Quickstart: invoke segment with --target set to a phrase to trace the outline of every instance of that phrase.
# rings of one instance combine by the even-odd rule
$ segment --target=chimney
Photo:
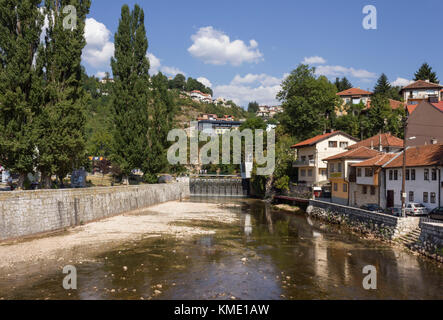
[[[379,151],[382,152],[383,150],[382,142],[381,133],[379,136]]]
[[[432,145],[436,145],[438,141],[436,140],[438,139],[433,138],[432,140],[431,138],[431,143]]]
[[[425,82],[430,83],[430,80],[428,79],[426,79]]]

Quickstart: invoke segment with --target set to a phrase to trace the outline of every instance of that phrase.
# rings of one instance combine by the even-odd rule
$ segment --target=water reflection
[[[287,214],[273,210],[270,206],[258,201],[244,200],[234,200],[238,206],[231,209],[239,215],[239,224],[217,226],[215,234],[200,236],[186,241],[167,237],[145,240],[130,246],[124,245],[120,248],[97,257],[94,261],[77,266],[79,289],[69,295],[60,285],[64,276],[59,272],[43,274],[42,278],[32,283],[24,278],[0,282],[0,297],[12,299],[141,299],[230,299],[231,295],[239,299],[436,299],[442,299],[443,271],[436,264],[378,242],[366,241],[337,228],[301,215]],[[378,290],[368,291],[362,288],[363,275],[362,270],[365,265],[375,265],[378,272]],[[198,201],[224,203],[227,199],[192,199]],[[208,222],[207,228],[214,228],[214,224]]]

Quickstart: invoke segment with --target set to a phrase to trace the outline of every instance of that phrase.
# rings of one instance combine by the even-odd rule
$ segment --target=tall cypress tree
[[[115,82],[114,86],[112,107],[113,111],[113,132],[114,140],[112,160],[120,166],[124,176],[128,176],[132,169],[142,169],[149,154],[148,146],[149,116],[148,110],[150,81],[149,76],[149,61],[147,57],[148,42],[144,22],[144,11],[136,4],[132,13],[128,6],[124,5],[121,10],[121,17],[119,23],[118,30],[115,35],[115,54],[111,60],[111,64]]]
[[[34,65],[36,53],[39,45],[41,30],[43,23],[43,17],[38,7],[40,0],[0,0],[0,126],[0,164],[4,166],[11,171],[20,175],[19,188],[22,188],[26,174],[33,171],[35,162],[35,149],[33,133],[33,121],[36,110],[39,106],[38,91],[38,78]]]
[[[40,49],[37,65],[45,80],[44,97],[44,104],[39,117],[36,131],[38,136],[37,144],[38,152],[38,167],[42,174],[43,185],[47,188],[51,185],[50,175],[56,174],[62,182],[64,177],[71,171],[84,163],[85,157],[85,116],[86,96],[82,86],[82,74],[81,59],[82,51],[86,43],[84,36],[85,22],[91,4],[90,0],[45,0],[44,13],[48,18],[49,23],[44,42]],[[76,7],[76,25],[68,29],[64,23],[68,17],[62,11],[68,4]]]

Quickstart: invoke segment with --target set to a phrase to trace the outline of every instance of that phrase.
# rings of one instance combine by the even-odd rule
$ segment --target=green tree
[[[278,118],[287,133],[299,139],[305,139],[317,134],[321,133],[326,129],[331,128],[335,117],[335,108],[339,103],[339,99],[337,95],[337,88],[324,76],[317,77],[315,74],[315,68],[311,68],[306,65],[300,65],[283,81],[282,90],[278,93],[277,98],[281,101],[284,112]]]
[[[391,86],[388,80],[388,77],[383,73],[379,78],[374,88],[374,94],[381,94],[387,96],[389,93],[391,89]]]
[[[169,82],[171,82],[170,87],[172,89],[177,89],[184,90],[186,85],[186,77],[182,74],[177,74],[174,78],[174,79]]]
[[[341,78],[343,79],[337,78],[336,77],[335,85],[337,89],[338,92],[344,91],[353,87],[350,81],[345,77]]]
[[[51,187],[51,175],[56,174],[62,183],[65,176],[74,169],[84,164],[86,159],[85,148],[85,130],[87,97],[83,88],[81,60],[82,50],[86,44],[84,33],[86,16],[89,12],[91,1],[79,0],[45,0],[44,14],[50,18],[44,44],[40,48],[37,63],[38,69],[45,79],[44,88],[44,101],[41,113],[38,118],[36,131],[38,136],[37,144],[38,154],[38,167],[42,175],[43,186],[47,188]],[[67,5],[73,5],[76,9],[76,25],[68,29],[64,25],[66,16],[63,12],[63,8]]]
[[[144,22],[144,11],[136,4],[132,12],[126,4],[121,8],[121,17],[119,23],[118,30],[115,35],[115,54],[111,60],[111,64],[115,82],[112,92],[113,132],[113,146],[112,159],[121,169],[127,183],[126,178],[134,168],[142,169],[149,153],[147,136],[149,129],[149,115],[148,110],[150,81],[149,76],[149,62],[146,56],[148,44]]]
[[[430,67],[428,63],[423,63],[421,67],[419,69],[415,74],[415,78],[414,79],[415,81],[422,80],[428,80],[433,83],[439,83],[439,78],[438,80],[436,72],[432,71],[432,67]]]
[[[255,114],[259,109],[259,104],[255,101],[253,102],[249,102],[248,107],[248,112],[253,113]]]
[[[39,86],[40,81],[33,64],[38,49],[43,21],[43,16],[39,10],[40,0],[0,0],[0,55],[0,163],[12,172],[20,174],[19,183],[19,189],[23,187],[26,174],[33,171],[36,152],[33,133],[34,117],[40,106]]]

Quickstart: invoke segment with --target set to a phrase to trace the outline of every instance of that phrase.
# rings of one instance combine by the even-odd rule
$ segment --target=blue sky
[[[89,74],[100,75],[111,69],[109,61],[113,51],[114,34],[117,29],[121,6],[126,3],[132,7],[136,2],[144,9],[149,45],[148,50],[153,72],[161,71],[171,77],[179,71],[190,77],[199,78],[213,88],[215,97],[221,96],[231,99],[244,106],[249,101],[256,100],[263,104],[275,104],[275,95],[284,76],[307,58],[316,66],[319,74],[323,74],[332,80],[337,76],[346,76],[354,86],[364,89],[372,89],[377,78],[383,71],[394,84],[406,84],[424,61],[428,62],[443,80],[442,38],[443,24],[441,17],[443,12],[443,2],[439,0],[406,1],[396,0],[362,1],[358,0],[262,1],[258,0],[188,1],[119,1],[93,0],[87,24],[86,36],[88,44],[84,51],[83,62]],[[365,16],[362,11],[367,4],[377,8],[377,30],[365,30],[361,24]]]

